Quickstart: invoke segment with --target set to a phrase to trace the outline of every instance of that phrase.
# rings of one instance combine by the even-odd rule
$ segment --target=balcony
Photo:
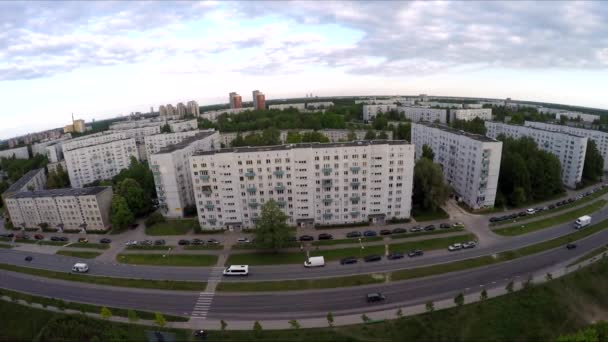
[[[257,189],[255,186],[251,186],[247,188],[247,191],[250,193],[254,193],[258,190]]]
[[[357,172],[361,170],[361,167],[357,166],[351,166],[350,169],[352,172]]]
[[[284,175],[284,171],[282,170],[276,170],[272,173],[276,176],[282,176]]]
[[[206,221],[210,222],[208,223],[214,225],[217,221],[217,219],[213,218],[208,218],[208,220]]]
[[[322,181],[322,186],[332,186],[333,182],[333,180],[331,179],[325,179],[323,180]]]
[[[200,179],[204,181],[208,181],[210,178],[210,176],[208,175],[200,175]]]
[[[323,217],[326,219],[331,219],[333,216],[334,215],[330,213],[327,213],[323,214]]]
[[[255,176],[255,172],[253,171],[249,171],[244,174],[247,177],[253,177]]]
[[[278,206],[281,207],[285,207],[287,204],[287,202],[285,201],[278,200],[280,201],[277,201]]]
[[[353,181],[349,184],[354,187],[356,186],[360,186],[361,183],[358,181]]]
[[[333,201],[333,199],[329,198],[324,198],[323,201],[323,203],[327,205],[327,204],[331,204]]]
[[[206,187],[202,187],[202,193],[206,195],[210,195],[212,194],[212,190],[211,187],[207,186]]]
[[[360,196],[351,196],[350,198],[351,202],[356,202],[360,201]]]
[[[352,217],[358,217],[360,214],[360,212],[358,211],[351,211],[350,214]]]
[[[321,169],[322,172],[327,175],[331,173],[333,171],[332,168],[326,167],[325,167]]]
[[[280,191],[285,190],[285,186],[283,184],[279,184],[275,186],[274,189],[278,191]]]
[[[248,205],[249,207],[254,209],[258,207],[259,205],[259,203],[255,202],[252,202],[248,203]]]
[[[205,204],[205,208],[210,210],[213,209],[214,209],[214,204],[210,203],[206,203],[208,204]]]

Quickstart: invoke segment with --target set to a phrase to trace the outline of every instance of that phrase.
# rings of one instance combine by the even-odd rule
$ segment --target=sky
[[[608,109],[608,2],[592,1],[532,2],[468,1],[456,2],[274,1],[138,2],[132,1],[20,2],[0,1],[0,139],[69,124],[72,115],[90,121],[138,111],[146,112],[163,104],[196,100],[201,105],[228,102],[228,92],[236,91],[251,102],[251,91],[258,88],[269,98],[302,97],[310,93],[319,96],[368,95],[414,95],[419,94],[503,98],[560,103]]]

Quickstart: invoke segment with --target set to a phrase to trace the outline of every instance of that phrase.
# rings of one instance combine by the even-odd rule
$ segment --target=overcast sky
[[[261,89],[269,99],[306,95],[426,94],[521,99],[608,108],[608,2],[521,2],[473,1],[453,2],[334,2],[328,1],[290,2],[89,2],[12,2],[0,1],[0,139],[67,124],[72,113],[88,121],[138,111],[148,111],[151,106],[195,99],[200,105],[227,102],[228,92],[236,91],[250,102],[252,89]]]

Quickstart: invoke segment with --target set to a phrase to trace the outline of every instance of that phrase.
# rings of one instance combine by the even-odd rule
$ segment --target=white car
[[[527,209],[526,212],[529,216],[530,215],[535,214],[536,213],[536,209],[532,208],[529,209]]]
[[[469,241],[467,242],[462,244],[462,248],[465,249],[473,248],[476,247],[477,244],[476,241]]]
[[[463,248],[463,244],[461,243],[457,243],[450,245],[448,248],[449,251],[454,251],[461,250]]]
[[[238,240],[237,238],[237,243],[240,244],[246,244],[250,243],[250,240],[247,238],[239,238]]]
[[[126,242],[126,246],[133,246],[138,244],[138,242],[134,240],[131,240]]]

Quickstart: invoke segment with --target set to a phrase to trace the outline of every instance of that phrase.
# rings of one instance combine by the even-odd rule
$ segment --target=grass
[[[14,242],[17,243],[22,243],[35,244],[39,242],[39,240],[29,239],[15,239]]]
[[[579,258],[575,261],[569,264],[568,266],[571,266],[582,262],[593,258],[596,256],[603,254],[601,258],[605,258],[607,254],[608,250],[608,246],[603,246],[592,251]]]
[[[116,258],[117,261],[121,263],[141,265],[173,266],[212,266],[216,264],[218,257],[215,255],[200,255],[170,254],[166,255],[158,254],[119,254]]]
[[[283,291],[289,291],[307,289],[323,289],[358,286],[382,283],[386,280],[383,274],[376,275],[359,275],[344,277],[292,280],[257,282],[222,282],[218,284],[217,290],[227,292],[251,292],[262,291],[266,292]]]
[[[426,231],[409,233],[395,234],[391,235],[390,238],[393,239],[404,239],[411,238],[419,236],[425,236],[432,235],[445,234],[464,231],[464,227],[459,227],[455,228],[443,229],[439,229],[432,231]]]
[[[558,215],[520,225],[516,225],[503,228],[494,229],[493,232],[499,235],[508,236],[514,236],[524,234],[543,229],[575,220],[579,217],[585,215],[590,214],[601,209],[606,204],[606,200],[598,200],[598,201],[586,206]]]
[[[446,248],[450,245],[456,243],[460,243],[469,241],[477,239],[475,235],[470,233],[465,234],[446,237],[413,241],[409,241],[400,243],[390,244],[388,248],[392,251],[397,251],[401,252],[408,251],[414,249],[421,249],[425,251],[432,250],[442,249]]]
[[[80,258],[92,259],[102,254],[102,253],[98,252],[80,251],[59,250],[55,254],[69,256]]]
[[[329,245],[350,244],[357,244],[359,243],[358,238],[348,238],[344,239],[326,240],[321,240],[315,241],[311,244],[314,246],[325,246]],[[361,239],[362,243],[380,241],[384,240],[382,236],[376,236],[374,237],[362,237]]]
[[[224,246],[222,245],[186,245],[188,246],[184,246],[184,250],[220,250],[224,248]]]
[[[12,241],[12,238],[2,237],[0,237],[0,241],[7,242],[8,242]]]
[[[108,249],[110,248],[110,244],[92,243],[83,243],[75,242],[77,243],[72,243],[65,247],[70,248],[79,248],[98,249]]]
[[[179,235],[184,235],[191,231],[195,229],[199,224],[197,220],[189,219],[185,219],[181,220],[169,220],[165,222],[157,223],[149,227],[144,228],[147,235],[154,236]]]
[[[69,243],[70,242],[54,241],[46,241],[44,240],[39,242],[40,245],[60,246],[63,246]]]
[[[125,287],[168,290],[185,291],[204,291],[206,287],[206,282],[179,281],[140,279],[118,278],[95,276],[63,272],[51,271],[5,264],[0,264],[0,269],[3,270],[21,273],[48,278],[102,285]]]
[[[233,249],[236,250],[245,250],[258,249],[259,247],[254,243],[250,243],[246,244],[236,244],[230,247]],[[282,248],[298,248],[300,247],[300,243],[294,242],[292,243],[288,243]]]
[[[503,225],[511,223],[525,221],[530,220],[547,215],[557,212],[566,210],[580,205],[591,201],[608,193],[608,188],[604,188],[599,191],[588,196],[571,203],[562,206],[547,210],[541,212],[534,215],[524,217],[515,219],[496,222],[490,223],[490,226],[496,226]]]
[[[0,243],[0,248],[7,249],[13,248],[13,246],[8,244]]]
[[[412,215],[416,222],[422,222],[443,219],[447,219],[450,217],[449,216],[444,210],[440,208],[439,207],[437,211],[423,211],[418,208],[413,208],[412,211]]]
[[[133,245],[125,247],[128,250],[164,250],[175,249],[175,246],[163,245]]]

